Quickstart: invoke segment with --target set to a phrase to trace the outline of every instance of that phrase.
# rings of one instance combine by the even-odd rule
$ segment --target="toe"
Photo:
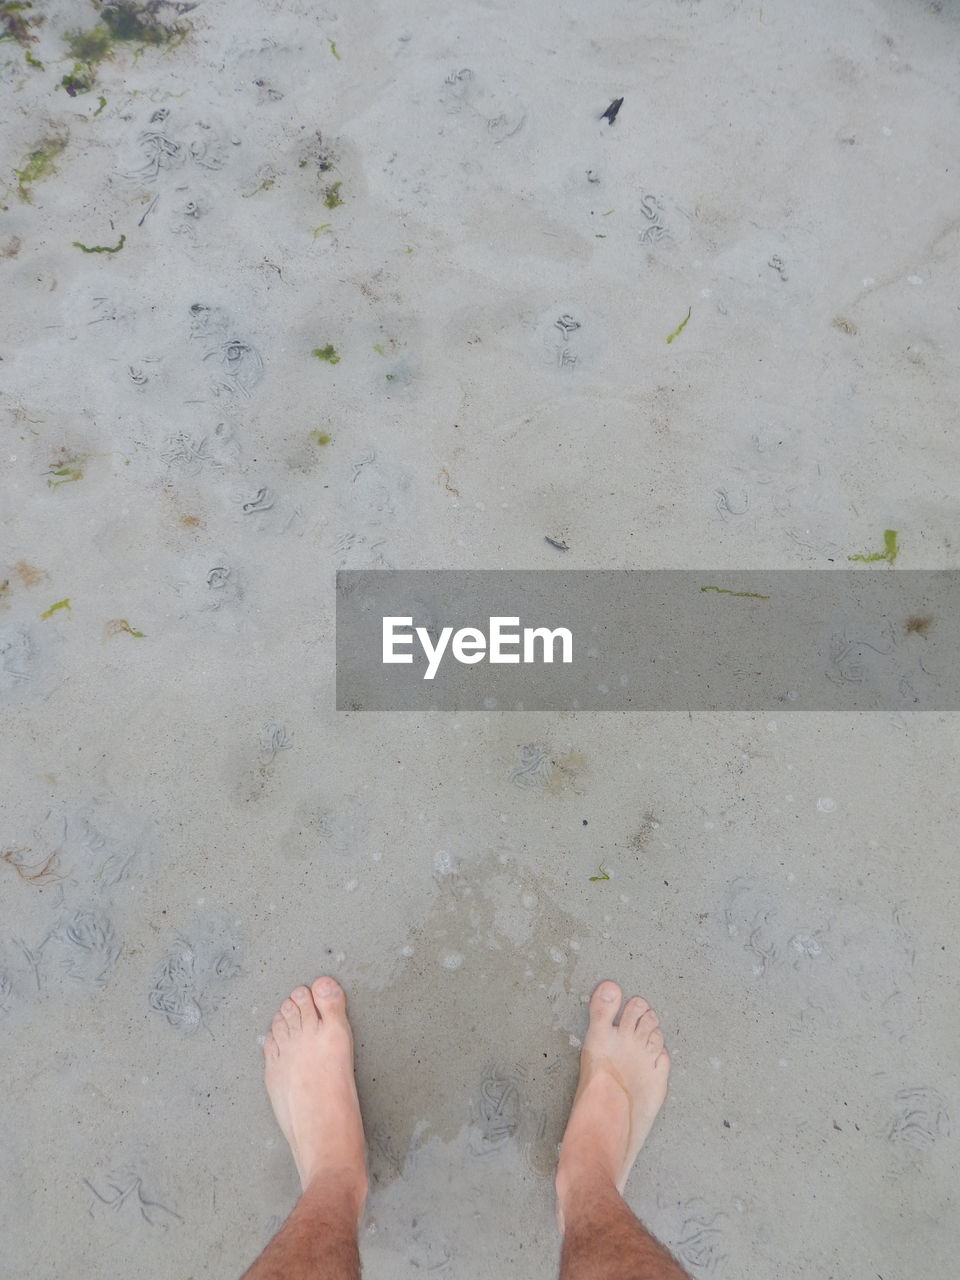
[[[635,1031],[639,1019],[649,1010],[650,1006],[646,1000],[638,996],[633,996],[626,1004],[620,1019],[620,1026],[626,1030]]]
[[[648,1049],[659,1055],[664,1049],[664,1038],[661,1029],[657,1026],[648,1036],[646,1042]]]
[[[659,1027],[659,1019],[656,1011],[649,1007],[637,1021],[636,1028],[637,1033],[645,1038],[654,1030]]]
[[[279,1048],[272,1032],[269,1032],[264,1040],[263,1047],[264,1056],[267,1061],[275,1059],[279,1056]]]
[[[271,1032],[275,1042],[278,1046],[284,1042],[289,1038],[288,1023],[279,1011],[274,1017],[271,1024]]]
[[[622,992],[620,988],[615,982],[607,980],[600,983],[591,996],[589,1008],[591,1022],[612,1024],[614,1017],[619,1011],[622,998]]]
[[[331,977],[325,975],[315,980],[312,985],[313,998],[321,1020],[334,1019],[344,1016],[346,1000],[345,994],[339,983]]]
[[[291,998],[299,1009],[302,1028],[309,1029],[315,1027],[318,1022],[318,1014],[311,991],[305,986],[298,986],[291,994]]]
[[[300,1030],[301,1026],[301,1019],[300,1010],[296,1003],[289,997],[283,1001],[280,1011],[282,1016],[286,1023],[289,1032],[293,1033]]]

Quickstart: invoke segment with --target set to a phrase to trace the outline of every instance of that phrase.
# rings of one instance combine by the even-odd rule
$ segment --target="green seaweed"
[[[325,223],[313,229],[313,238],[316,239],[320,233],[331,229],[333,224],[329,223]]]
[[[55,612],[65,609],[72,612],[70,598],[66,598],[52,605],[40,615],[41,620],[48,620]]]
[[[265,176],[253,192],[247,193],[241,193],[241,198],[251,198],[262,191],[269,190],[274,186],[276,180],[274,176]]]
[[[112,619],[107,624],[107,631],[108,635],[127,634],[135,638],[145,638],[144,633],[132,627],[130,623],[125,619]]]
[[[707,585],[700,588],[701,592],[713,592],[741,598],[752,598],[766,600],[770,600],[770,596],[755,592],[736,591],[712,585]]]
[[[166,27],[155,18],[154,10],[159,7],[149,3],[139,6],[126,0],[117,0],[101,10],[101,21],[114,41],[156,46],[182,42],[188,33],[188,27]]]
[[[132,0],[113,0],[101,8],[99,21],[91,29],[69,31],[64,37],[68,53],[76,60],[73,70],[60,83],[71,96],[89,91],[96,82],[96,71],[99,64],[112,55],[115,44],[130,44],[143,47],[176,46],[188,37],[192,28],[187,22],[166,27],[155,15],[159,6],[152,0],[140,6]]]
[[[885,561],[893,565],[899,553],[897,530],[884,530],[884,551],[874,553],[849,555],[847,560],[867,563]]]
[[[77,241],[72,242],[73,246],[77,247],[87,254],[102,253],[114,254],[118,252],[124,247],[125,241],[125,235],[121,233],[119,241],[116,246],[97,246],[89,247]]]
[[[56,488],[69,483],[78,481],[83,478],[83,470],[82,465],[77,459],[72,465],[65,464],[47,474],[60,478],[54,480],[48,479],[48,487]]]
[[[44,64],[33,55],[29,48],[24,48],[24,54],[25,60],[28,65],[37,69],[44,70]]]
[[[96,26],[85,32],[79,30],[67,32],[64,38],[69,54],[78,62],[94,65],[108,56],[111,51],[110,33],[106,26],[98,23]]]
[[[10,39],[21,45],[27,54],[27,62],[32,66],[43,67],[40,63],[30,55],[28,47],[30,42],[36,41],[37,37],[30,29],[44,21],[44,15],[27,16],[27,11],[34,7],[26,0],[9,0],[0,4],[0,41]]]
[[[385,357],[387,353],[381,343],[374,343],[373,346],[374,351],[378,353],[380,356]]]
[[[342,60],[341,56],[337,50],[336,42],[328,39],[328,43],[332,54],[338,61]]]
[[[322,447],[328,445],[332,440],[332,436],[328,433],[317,430],[311,432],[311,438],[318,446]]]
[[[95,83],[96,77],[94,69],[87,64],[78,61],[71,72],[64,75],[60,82],[60,87],[64,88],[69,96],[73,97],[90,92]]]
[[[611,877],[601,861],[598,867],[598,874],[593,875],[588,878],[590,882],[596,882],[609,881]]]
[[[30,152],[24,160],[20,169],[13,169],[18,181],[18,188],[21,199],[28,202],[32,200],[31,188],[33,184],[57,172],[55,161],[67,145],[68,135],[63,134],[49,136]]]
[[[692,314],[692,307],[690,307],[686,316],[679,325],[666,339],[667,344],[671,344],[676,339],[686,326]]]
[[[328,343],[324,348],[316,348],[312,350],[311,354],[315,357],[331,364],[339,363],[341,358],[332,345]]]
[[[344,202],[340,195],[340,190],[343,182],[338,180],[327,187],[325,191],[324,199],[324,203],[326,207],[332,210],[343,205]]]
[[[130,0],[114,0],[102,8],[99,23],[85,31],[75,30],[66,34],[65,39],[69,53],[78,60],[92,64],[101,61],[109,56],[115,43],[157,46],[180,44],[190,32],[189,24],[166,26],[157,19],[155,11],[158,6],[150,3],[138,5]]]
[[[94,119],[107,107],[107,100],[103,95],[99,95],[98,98],[99,105],[97,109],[93,114]]]

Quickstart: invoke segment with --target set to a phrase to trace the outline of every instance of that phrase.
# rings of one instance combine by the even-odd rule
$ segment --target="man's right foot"
[[[622,1001],[621,988],[610,980],[598,985],[591,998],[589,1028],[582,1048],[579,1083],[561,1146],[556,1181],[559,1220],[562,1231],[566,1209],[585,1188],[598,1180],[612,1182],[622,1195],[628,1175],[666,1097],[670,1063],[657,1015],[643,998],[634,995],[625,1005],[618,1023],[614,1023]]]
[[[359,1217],[367,1191],[364,1134],[354,1076],[353,1041],[342,987],[331,977],[321,977],[308,987],[297,987],[281,1005],[264,1043],[265,1083],[277,1121],[290,1146],[305,1191],[313,1185],[333,1188],[349,1197]]]

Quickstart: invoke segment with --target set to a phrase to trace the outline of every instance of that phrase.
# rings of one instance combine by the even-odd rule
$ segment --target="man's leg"
[[[560,1280],[690,1280],[671,1254],[642,1225],[621,1198],[627,1177],[665,1099],[670,1065],[656,1014],[640,996],[628,1000],[617,1024],[623,994],[615,982],[601,982],[591,997],[589,1026],[582,1050],[579,1084],[561,1146],[556,1180],[558,1219],[563,1235]]]
[[[245,1276],[243,1280],[358,1280],[360,1273],[357,1232],[367,1190],[364,1135],[354,1077],[353,1045],[344,992],[332,978],[322,977],[308,987],[297,987],[275,1016],[264,1046],[266,1086],[278,1124],[287,1139],[300,1176],[303,1193],[286,1222]]]

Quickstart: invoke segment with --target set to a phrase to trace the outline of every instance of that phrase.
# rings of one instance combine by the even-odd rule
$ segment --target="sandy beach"
[[[551,1182],[593,985],[608,976],[657,1005],[674,1061],[670,1098],[628,1185],[628,1202],[697,1280],[944,1280],[956,1266],[960,1027],[957,1017],[957,713],[336,712],[334,656],[337,569],[822,569],[897,550],[863,572],[958,568],[958,405],[957,6],[913,0],[513,2],[310,4],[305,0],[100,7],[82,0],[0,6],[0,431],[0,1021],[6,1048],[0,1123],[0,1232],[9,1280],[238,1277],[292,1208],[299,1183],[262,1088],[259,1039],[291,987],[330,971],[350,996],[372,1182],[360,1243],[368,1280],[550,1278],[559,1253]]]

